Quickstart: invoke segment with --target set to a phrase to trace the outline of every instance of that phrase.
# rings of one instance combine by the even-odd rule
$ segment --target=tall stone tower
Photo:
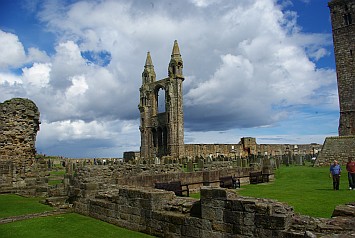
[[[355,0],[333,0],[328,3],[330,10],[333,34],[334,50],[335,54],[337,78],[340,109],[339,131],[338,129],[339,136],[355,135],[355,60]]]
[[[339,128],[338,130],[339,136],[327,137],[324,142],[323,147],[318,156],[315,164],[320,165],[330,165],[334,159],[338,160],[340,164],[345,165],[349,157],[355,158],[355,62],[355,23],[355,0],[333,0],[328,3],[330,11],[332,27],[337,77],[340,111]]]
[[[168,77],[160,80],[156,82],[156,76],[150,53],[148,51],[142,77],[142,85],[140,89],[140,102],[138,106],[140,113],[141,147],[140,149],[141,157],[148,159],[157,157],[170,156],[177,158],[184,155],[184,130],[183,107],[183,103],[182,82],[184,81],[183,70],[183,63],[177,41],[175,40],[172,51],[171,58],[168,68]]]

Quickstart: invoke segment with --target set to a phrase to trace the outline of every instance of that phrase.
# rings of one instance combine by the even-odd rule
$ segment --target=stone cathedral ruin
[[[140,116],[141,147],[140,156],[146,158],[152,158],[166,156],[179,157],[184,155],[184,131],[182,89],[182,84],[184,80],[183,71],[183,63],[177,41],[175,40],[168,69],[168,77],[157,81],[150,53],[148,52],[142,76],[142,85],[140,89],[140,102],[139,106]]]
[[[45,173],[49,171],[46,162],[36,157],[35,142],[40,123],[38,107],[30,100],[17,98],[0,103],[0,193],[18,193],[26,195],[42,196],[47,195],[46,203],[62,208],[72,207],[72,211],[102,220],[122,227],[160,237],[186,237],[190,238],[219,237],[274,237],[278,238],[295,237],[353,237],[355,230],[355,206],[342,205],[335,207],[332,219],[316,218],[296,214],[290,206],[275,200],[241,197],[231,190],[223,187],[221,183],[222,178],[238,177],[241,182],[251,182],[253,173],[261,171],[272,178],[272,168],[278,164],[270,165],[270,156],[284,163],[300,155],[313,154],[320,148],[317,144],[303,145],[257,145],[255,138],[246,137],[236,144],[184,144],[184,132],[182,86],[184,80],[182,59],[177,41],[175,40],[168,69],[168,77],[157,81],[151,56],[148,51],[143,71],[139,102],[141,143],[140,153],[134,153],[139,159],[133,159],[126,163],[116,163],[112,161],[96,164],[97,160],[64,160],[66,172],[62,184],[50,187]],[[355,14],[355,0],[332,0],[328,4],[331,13],[336,61],[340,107],[339,136],[327,138],[317,160],[320,165],[327,165],[333,158],[342,159],[355,155],[354,130],[355,115],[354,44],[355,30],[353,21]],[[157,184],[170,184],[177,181],[192,191],[200,191],[201,199],[177,196],[176,192],[156,188]],[[187,164],[187,172],[182,169],[183,164]],[[191,167],[194,161],[198,168]]]

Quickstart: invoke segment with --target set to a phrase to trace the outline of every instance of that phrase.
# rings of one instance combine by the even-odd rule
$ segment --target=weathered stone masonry
[[[354,218],[355,210],[353,206],[342,205],[333,212],[335,217],[330,219],[309,217],[295,214],[290,206],[273,200],[244,197],[237,196],[233,191],[219,188],[203,187],[201,191],[201,199],[176,197],[172,192],[135,187],[126,187],[122,186],[114,189],[86,193],[74,203],[75,212],[89,216],[123,227],[160,237],[178,237],[199,238],[212,237],[216,238],[229,237],[237,237],[241,238],[252,237],[288,238],[317,237],[349,237],[353,235],[355,225]]]
[[[333,0],[328,3],[330,11],[333,37],[338,89],[340,109],[340,115],[338,133],[340,137],[330,137],[326,138],[321,152],[317,160],[319,165],[325,165],[331,163],[331,161],[335,159],[339,160],[342,165],[345,165],[349,157],[355,158],[355,153],[354,149],[355,145],[355,0]]]
[[[0,108],[1,112],[0,117],[0,150],[0,161],[6,161],[10,160],[17,166],[30,166],[33,162],[36,154],[35,143],[37,133],[39,130],[39,118],[40,114],[38,108],[31,100],[27,99],[15,98],[0,104]]]
[[[344,166],[343,169],[345,169],[345,166],[348,161],[348,157],[355,158],[355,136],[340,136],[336,137],[327,137],[325,140],[322,151],[320,153],[316,161],[316,165],[323,166],[327,166],[333,162],[333,160],[338,160],[339,163],[343,166]]]
[[[334,0],[329,2],[328,6],[329,6],[331,18],[333,34],[334,49],[336,65],[337,78],[339,98],[340,109],[339,132],[339,136],[355,135],[355,0]]]
[[[87,215],[124,227],[161,237],[235,237],[236,234],[240,237],[282,237],[282,233],[290,226],[293,212],[292,208],[278,202],[269,200],[246,198],[239,198],[223,189],[214,189],[206,187],[201,190],[201,201],[190,198],[177,198],[173,193],[159,190],[142,190],[138,188],[123,188],[104,193],[99,193],[93,198],[83,198],[75,203],[75,211],[82,214]]]
[[[140,113],[140,123],[141,141],[140,156],[144,158],[152,158],[166,156],[171,156],[178,158],[184,155],[184,131],[182,82],[184,81],[183,71],[183,63],[177,41],[175,40],[168,69],[168,77],[157,81],[150,53],[148,52],[142,76],[142,85],[140,89],[140,102],[138,106]]]
[[[78,166],[68,173],[66,180],[67,188],[74,205],[75,212],[92,217],[123,227],[160,237],[194,237],[198,238],[209,237],[288,237],[337,237],[349,237],[355,230],[355,207],[351,205],[342,205],[336,208],[331,219],[309,217],[295,214],[290,206],[273,200],[242,197],[236,195],[233,190],[229,190],[218,188],[218,184],[210,184],[213,186],[201,186],[201,200],[188,197],[177,197],[171,192],[153,189],[154,181],[167,181],[180,180],[186,183],[207,180],[230,174],[248,174],[250,170],[237,168],[211,171],[201,171],[193,173],[182,173],[173,165],[164,165],[115,167],[116,166]]]
[[[16,98],[0,103],[0,187],[0,192],[14,192],[27,193],[33,195],[41,195],[47,191],[46,184],[46,179],[44,175],[46,166],[45,161],[36,161],[35,157],[36,153],[35,144],[37,132],[39,131],[39,119],[40,113],[35,103],[28,99],[19,98]]]

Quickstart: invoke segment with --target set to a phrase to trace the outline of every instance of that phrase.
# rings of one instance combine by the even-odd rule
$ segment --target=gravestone
[[[187,164],[187,172],[193,172],[194,170],[194,166],[192,161],[188,161]]]

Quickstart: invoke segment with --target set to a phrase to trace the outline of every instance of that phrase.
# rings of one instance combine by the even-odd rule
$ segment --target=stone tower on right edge
[[[328,3],[330,11],[333,37],[336,68],[338,89],[340,109],[340,115],[338,132],[339,136],[327,137],[317,158],[315,165],[327,165],[331,164],[333,160],[338,160],[341,165],[345,165],[349,158],[355,158],[355,74],[355,66],[354,62],[355,46],[355,26],[354,22],[355,18],[355,0],[333,0]]]
[[[338,89],[340,109],[340,115],[338,132],[340,136],[344,136],[355,135],[355,0],[331,0],[328,4],[330,11],[333,37],[336,68]]]

